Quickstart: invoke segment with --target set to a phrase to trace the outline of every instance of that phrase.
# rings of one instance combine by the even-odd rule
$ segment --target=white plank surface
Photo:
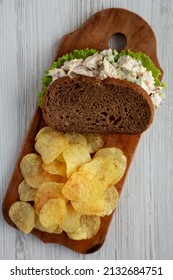
[[[120,259],[173,259],[173,154],[172,150],[173,140],[173,119],[172,70],[173,54],[172,50],[173,44],[173,1],[165,0],[130,0],[48,0],[0,0],[0,139],[0,201],[1,205],[26,131],[36,106],[37,99],[36,94],[41,88],[40,78],[44,70],[48,68],[51,63],[60,40],[62,36],[77,29],[90,16],[103,8],[120,7],[136,12],[141,16],[153,27],[158,43],[158,57],[161,65],[164,70],[164,80],[167,84],[167,96],[165,104],[156,112],[154,122],[150,129],[143,135],[137,150],[121,195],[120,201],[103,247],[98,252],[88,255],[80,255],[64,247],[52,244],[45,244],[32,235],[25,235],[6,224],[3,218],[2,211],[0,213],[0,259]],[[111,39],[111,45],[116,46],[116,42]]]

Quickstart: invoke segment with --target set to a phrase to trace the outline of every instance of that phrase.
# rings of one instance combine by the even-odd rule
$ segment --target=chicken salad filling
[[[123,80],[127,80],[131,82],[135,83],[143,88],[151,98],[155,109],[161,106],[165,97],[165,84],[160,82],[158,78],[161,73],[147,56],[141,53],[137,53],[137,56],[135,53],[128,51],[129,52],[124,51],[119,54],[116,50],[108,49],[100,52],[97,51],[86,57],[80,58],[80,56],[75,58],[66,60],[59,66],[56,62],[52,65],[51,69],[46,72],[47,79],[49,79],[48,84],[50,84],[58,78],[68,76],[72,78],[81,75],[91,77],[97,77],[103,80],[109,77],[112,78],[117,78]]]

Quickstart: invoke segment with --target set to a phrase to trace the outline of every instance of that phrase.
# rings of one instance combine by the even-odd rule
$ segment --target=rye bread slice
[[[65,77],[57,79],[48,87],[43,100],[42,112],[44,120],[48,126],[60,131],[67,132],[73,131],[83,133],[112,133],[135,134],[141,133],[147,129],[153,120],[154,108],[151,99],[145,91],[139,86],[131,82],[124,80],[109,78],[101,81],[99,78],[94,78],[81,76],[76,78]]]

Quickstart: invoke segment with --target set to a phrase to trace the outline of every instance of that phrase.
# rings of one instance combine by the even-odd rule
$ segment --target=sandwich
[[[57,130],[65,132],[96,133],[111,133],[138,134],[143,132],[149,127],[153,120],[155,109],[161,106],[165,97],[165,84],[159,80],[161,73],[148,56],[140,52],[133,52],[129,50],[122,50],[120,53],[111,49],[100,51],[88,48],[83,50],[75,50],[68,54],[64,55],[52,64],[51,68],[45,72],[45,76],[42,79],[42,90],[39,94],[39,104],[42,108],[43,119],[47,125]]]

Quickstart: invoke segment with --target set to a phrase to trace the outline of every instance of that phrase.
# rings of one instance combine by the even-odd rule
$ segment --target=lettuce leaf
[[[82,59],[86,59],[87,57],[95,54],[99,52],[95,49],[91,48],[84,48],[86,49],[79,50],[75,50],[69,53],[62,56],[63,57],[58,58],[58,60],[54,62],[53,63],[50,69],[60,68],[66,61],[70,61],[70,60],[82,58]],[[45,71],[45,75],[41,78],[42,84],[42,88],[41,92],[38,93],[38,104],[41,108],[42,106],[43,98],[46,91],[46,89],[50,84],[52,80],[52,77],[48,75],[47,75],[49,71]]]
[[[38,93],[38,104],[41,108],[42,106],[43,98],[47,88],[50,84],[52,80],[52,77],[46,74],[48,74],[48,71],[45,71],[45,75],[41,78],[42,84],[42,88],[41,92]]]

